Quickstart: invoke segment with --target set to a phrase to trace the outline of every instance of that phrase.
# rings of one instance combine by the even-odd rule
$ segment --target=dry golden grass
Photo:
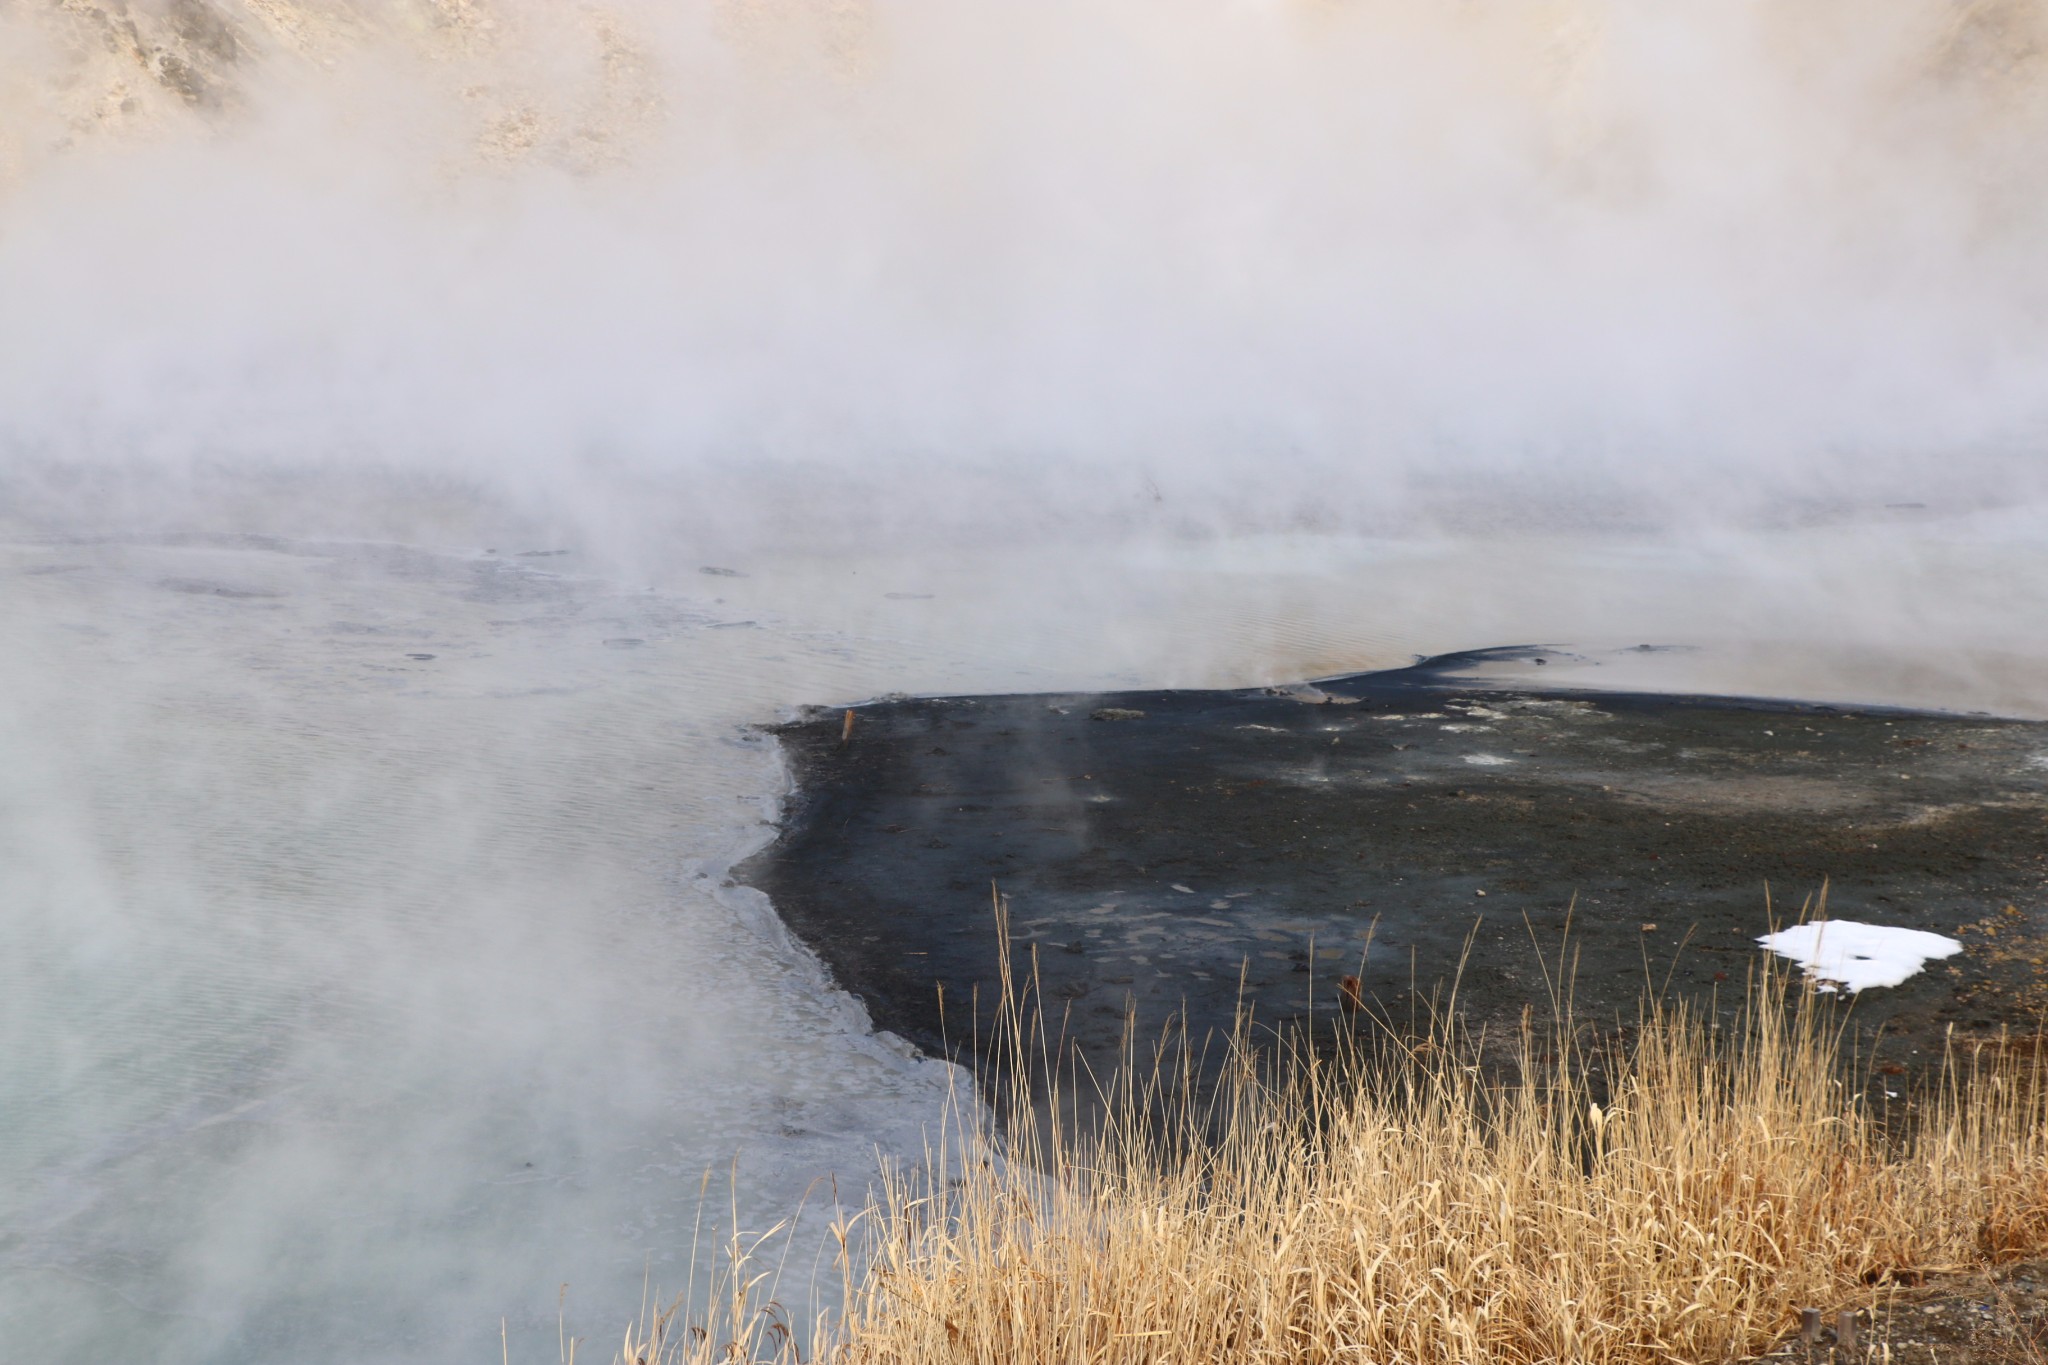
[[[1823,1004],[1779,974],[1752,986],[1739,1028],[1716,1030],[1680,1008],[1650,1009],[1628,1045],[1593,1062],[1566,1029],[1526,1029],[1512,1045],[1520,1066],[1481,1068],[1479,1043],[1445,1022],[1421,1046],[1361,1045],[1355,1057],[1292,1048],[1276,1059],[1234,1046],[1217,1087],[1198,1103],[1186,1058],[1112,1086],[1102,1128],[1078,1134],[1047,1118],[997,1127],[968,1096],[918,1174],[892,1176],[862,1215],[838,1226],[846,1308],[814,1341],[815,1358],[863,1365],[1325,1362],[1726,1362],[1758,1354],[1808,1305],[1856,1303],[1888,1279],[2048,1253],[2048,1089],[2039,1045],[1956,1060],[1923,1098],[1908,1131],[1888,1130],[1866,1109]],[[624,1359],[676,1363],[798,1359],[797,1343],[763,1306],[737,1246],[715,1322],[676,1332],[673,1318],[628,1340]],[[1031,1060],[1041,1050],[1028,990],[1001,1005],[1007,1084],[1028,1113]]]

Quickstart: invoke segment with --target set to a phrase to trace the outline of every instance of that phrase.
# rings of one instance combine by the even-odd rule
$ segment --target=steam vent
[[[1009,898],[1012,951],[1087,1060],[1113,1062],[1131,1008],[1144,1035],[1183,1011],[1196,1036],[1227,1033],[1241,998],[1267,1024],[1365,1009],[1399,1027],[1452,1000],[1469,1022],[1510,1037],[1526,1006],[1545,1013],[1562,981],[1582,1019],[1627,1025],[1647,989],[1731,1010],[1767,953],[1758,940],[1807,916],[1842,923],[1843,962],[1815,965],[1816,985],[1853,1001],[1853,1026],[1903,1063],[1938,1058],[1949,1034],[1980,1035],[2046,1007],[2048,726],[1916,712],[1691,697],[1497,689],[1456,682],[1441,660],[1293,689],[899,699],[807,716],[780,729],[798,784],[778,841],[741,868],[883,1026],[928,1050],[959,1056],[1000,981],[991,886]],[[1859,989],[1858,967],[1901,978],[1883,989]],[[1882,946],[1898,931],[1909,952],[1892,964]]]

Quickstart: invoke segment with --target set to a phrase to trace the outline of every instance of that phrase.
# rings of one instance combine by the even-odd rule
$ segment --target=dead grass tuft
[[[1101,1125],[1078,1132],[1031,1088],[1051,1055],[1028,982],[999,1007],[1009,1111],[1041,1120],[998,1125],[964,1095],[921,1168],[889,1177],[864,1213],[838,1227],[847,1306],[815,1341],[816,1358],[855,1365],[1392,1362],[1427,1364],[1723,1362],[1758,1355],[1796,1322],[1800,1305],[1858,1303],[1882,1284],[2048,1253],[2048,1095],[2040,1046],[1986,1049],[1952,1060],[1905,1133],[1878,1123],[1846,1070],[1829,1007],[1779,972],[1754,981],[1738,1028],[1718,1030],[1681,1007],[1650,1008],[1626,1047],[1589,1057],[1571,1026],[1522,1029],[1518,1067],[1482,1069],[1480,1049],[1449,1014],[1423,1046],[1256,1052],[1242,1027],[1214,1088],[1201,1087],[1184,1047],[1142,1072],[1130,1066],[1107,1088]],[[798,1343],[745,1297],[746,1267],[738,1262],[718,1327],[628,1341],[624,1359],[678,1363],[802,1359]]]

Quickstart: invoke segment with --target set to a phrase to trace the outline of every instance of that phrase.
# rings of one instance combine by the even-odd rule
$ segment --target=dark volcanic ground
[[[1019,960],[1034,948],[1047,1000],[1068,1007],[1068,1033],[1097,1064],[1114,1057],[1131,1003],[1148,1029],[1184,1007],[1197,1034],[1228,1028],[1241,991],[1266,1022],[1335,1014],[1339,975],[1356,972],[1379,1013],[1403,1023],[1453,979],[1469,942],[1458,1004],[1475,1022],[1502,1025],[1550,1004],[1542,962],[1574,957],[1577,1016],[1624,1023],[1634,1018],[1646,984],[1731,1005],[1762,953],[1753,941],[1827,883],[1832,917],[1939,931],[1967,945],[1898,988],[1862,992],[1851,1019],[1905,1063],[1938,1055],[1947,1027],[1972,1034],[2032,1020],[2048,1001],[2048,726],[1986,718],[1704,698],[1493,689],[1453,676],[1484,656],[1466,655],[1294,689],[888,700],[856,708],[849,739],[842,711],[815,712],[779,730],[797,779],[778,842],[740,867],[877,1022],[929,1050],[957,1052],[971,1030],[964,1003],[998,981],[990,883],[1008,896]]]

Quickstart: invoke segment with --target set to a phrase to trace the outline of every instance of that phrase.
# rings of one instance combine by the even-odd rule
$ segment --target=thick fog
[[[722,870],[766,835],[784,777],[757,725],[791,706],[903,691],[1260,683],[1401,663],[1418,653],[1542,640],[1574,680],[2048,714],[2048,252],[2048,5],[2037,0],[1460,4],[1393,0],[792,0],[570,5],[449,0],[81,0],[0,6],[0,1259],[0,1324],[48,1357],[478,1359],[506,1319],[526,1359],[548,1358],[563,1281],[575,1331],[610,1333],[649,1279],[676,1288],[703,1171],[740,1159],[742,1221],[764,1227],[827,1175],[860,1187],[881,1152],[914,1153],[948,1079],[882,1040]]]
[[[1673,5],[1107,0],[1018,5],[792,0],[672,6],[221,4],[222,41],[183,4],[131,7],[141,57],[85,19],[16,6],[10,17],[0,410],[17,480],[30,459],[168,470],[202,505],[100,485],[88,502],[102,516],[219,519],[217,478],[246,464],[334,473],[372,467],[485,484],[524,509],[641,555],[674,531],[837,540],[1128,523],[1221,531],[1781,521],[1903,501],[1971,507],[2037,491],[2044,345],[2048,11],[2029,1]],[[148,68],[176,57],[196,108]]]

